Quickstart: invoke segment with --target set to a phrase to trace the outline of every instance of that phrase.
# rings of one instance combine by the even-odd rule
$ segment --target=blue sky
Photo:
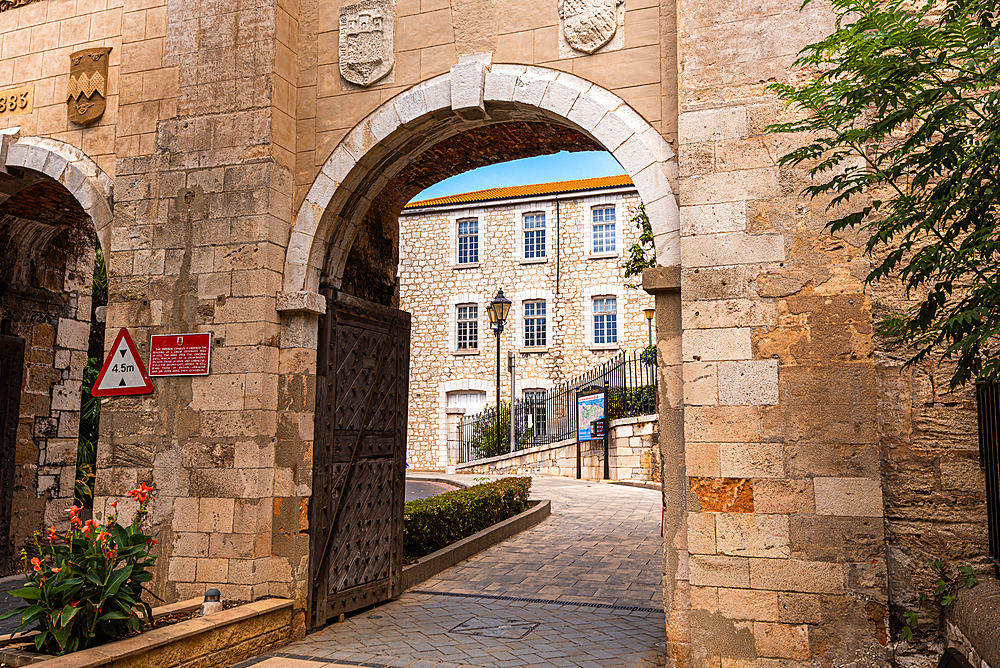
[[[443,197],[489,188],[522,185],[623,174],[624,170],[611,154],[605,151],[593,151],[569,153],[564,151],[556,154],[529,158],[491,165],[466,172],[441,181],[426,189],[412,199],[419,200]]]

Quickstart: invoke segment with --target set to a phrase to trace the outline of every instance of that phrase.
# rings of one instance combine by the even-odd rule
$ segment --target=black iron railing
[[[656,413],[655,367],[642,361],[640,352],[623,352],[607,362],[564,384],[543,392],[533,392],[522,400],[516,398],[514,408],[514,436],[512,445],[510,410],[509,402],[500,406],[499,434],[497,434],[496,405],[488,405],[480,414],[461,418],[458,428],[458,463],[464,463],[541,445],[546,445],[575,437],[577,426],[576,397],[579,390],[590,386],[607,387],[607,412],[611,420]]]
[[[976,394],[980,457],[980,465],[985,474],[989,558],[993,561],[998,577],[1000,577],[1000,386],[992,383],[983,383],[978,385]]]

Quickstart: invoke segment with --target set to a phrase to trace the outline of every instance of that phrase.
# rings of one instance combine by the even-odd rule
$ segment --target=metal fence
[[[566,440],[575,436],[577,429],[576,397],[579,390],[590,386],[607,387],[607,413],[610,420],[656,413],[655,367],[642,361],[640,352],[622,352],[607,362],[561,385],[543,392],[534,392],[522,399],[514,399],[514,426],[513,451]],[[464,463],[512,452],[510,402],[504,402],[500,407],[498,434],[497,408],[493,403],[476,415],[461,418],[458,427],[458,463]]]
[[[989,557],[994,563],[995,573],[1000,580],[1000,387],[996,384],[984,383],[978,385],[976,395],[980,456],[980,466],[985,472],[988,541]]]

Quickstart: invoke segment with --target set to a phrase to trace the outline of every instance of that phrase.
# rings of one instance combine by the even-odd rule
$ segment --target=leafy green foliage
[[[75,503],[84,508],[92,506],[100,416],[101,399],[91,395],[91,390],[101,368],[101,360],[97,358],[88,358],[88,362],[83,372],[83,376],[77,468],[74,497]]]
[[[151,622],[151,608],[141,597],[144,591],[152,594],[144,585],[152,579],[152,570],[156,557],[149,554],[149,549],[158,542],[143,532],[142,525],[147,515],[151,489],[143,484],[128,494],[139,503],[137,510],[128,526],[119,526],[117,506],[103,527],[95,520],[80,521],[78,505],[69,509],[71,526],[61,534],[50,528],[43,536],[36,532],[35,541],[40,557],[34,557],[29,561],[24,550],[22,556],[28,581],[26,587],[9,592],[27,603],[0,616],[0,620],[21,615],[20,630],[38,627],[41,632],[35,636],[35,646],[45,652],[60,655],[78,651],[137,632]]]
[[[614,420],[656,413],[655,385],[649,384],[636,387],[627,388],[617,387],[609,387],[607,397],[607,412],[610,420]]]
[[[640,361],[644,364],[651,367],[655,367],[657,363],[657,348],[655,344],[651,344],[644,348],[640,356]]]
[[[445,493],[425,499],[406,502],[404,514],[404,558],[415,559],[426,555],[522,512],[527,509],[531,483],[531,477],[520,477],[503,479]]]
[[[816,76],[802,85],[774,84],[771,89],[808,116],[768,128],[771,132],[809,133],[809,143],[780,158],[779,165],[807,168],[815,183],[804,190],[812,197],[829,198],[830,209],[850,204],[851,211],[829,224],[834,232],[856,227],[870,233],[866,248],[876,261],[867,281],[900,280],[916,306],[883,319],[880,330],[895,344],[912,348],[911,365],[937,353],[956,361],[951,388],[976,380],[1000,380],[997,335],[1000,331],[1000,234],[996,225],[1000,195],[1000,27],[997,0],[946,0],[915,5],[908,0],[831,0],[837,27],[829,37],[804,49],[795,64]]]
[[[965,563],[959,563],[956,567],[956,576],[948,576],[944,561],[939,558],[925,561],[924,565],[934,571],[938,577],[931,595],[922,590],[917,597],[919,602],[931,601],[939,608],[952,604],[957,598],[959,590],[963,588],[971,589],[979,583],[973,567]],[[905,610],[902,615],[904,623],[900,631],[900,640],[911,641],[918,627],[919,616],[915,610]]]
[[[638,242],[631,245],[627,250],[627,257],[622,266],[625,270],[625,279],[640,275],[644,269],[654,267],[656,263],[654,241],[651,225],[642,202],[641,203],[630,210],[629,222],[634,224],[640,230],[640,236]],[[626,282],[625,286],[634,289],[639,288],[638,283]]]
[[[472,428],[471,444],[480,454],[484,458],[506,453],[510,451],[510,431],[511,423],[509,403],[502,403],[500,407],[499,443],[497,437],[497,408],[495,404],[487,406],[478,416]],[[527,412],[523,401],[515,398],[515,449],[523,442],[531,437],[532,431],[527,421]]]

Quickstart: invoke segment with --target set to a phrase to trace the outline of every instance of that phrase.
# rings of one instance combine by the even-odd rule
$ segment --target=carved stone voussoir
[[[380,80],[392,71],[394,63],[394,30],[396,17],[395,2],[391,0],[364,0],[359,3],[340,8],[339,63],[341,74],[345,80],[356,85],[366,87]]]
[[[75,52],[70,55],[70,73],[67,97],[69,121],[79,125],[89,125],[100,119],[106,108],[109,53],[112,47],[96,47]]]
[[[564,42],[577,51],[586,54],[591,54],[611,43],[620,32],[619,28],[623,20],[623,0],[559,0],[560,31]]]

